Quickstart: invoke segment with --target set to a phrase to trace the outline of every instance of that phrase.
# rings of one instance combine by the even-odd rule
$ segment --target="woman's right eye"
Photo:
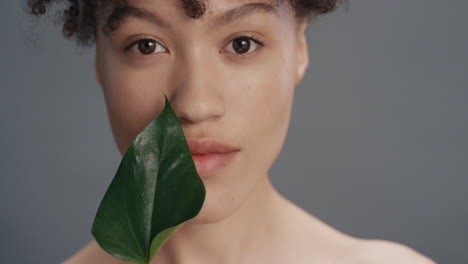
[[[144,55],[147,55],[155,53],[158,49],[158,45],[160,47],[159,50],[161,50],[166,53],[166,49],[154,39],[143,38],[136,41],[135,41],[127,47],[126,46],[125,51],[132,51],[140,53]]]

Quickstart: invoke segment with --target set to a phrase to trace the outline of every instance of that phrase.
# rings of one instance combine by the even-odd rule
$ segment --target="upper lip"
[[[204,139],[202,140],[188,139],[187,142],[189,148],[192,155],[200,154],[217,153],[227,153],[235,151],[238,151],[239,149],[233,146],[223,143],[213,139]]]

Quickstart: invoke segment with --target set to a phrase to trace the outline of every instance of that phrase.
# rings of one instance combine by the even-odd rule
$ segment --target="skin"
[[[148,0],[144,1],[129,1],[130,4],[156,12],[169,24],[170,28],[163,28],[142,19],[128,18],[112,36],[106,37],[99,29],[96,44],[96,78],[103,91],[112,132],[117,146],[122,156],[139,131],[158,115],[164,105],[163,92],[167,95],[175,112],[180,119],[185,136],[192,139],[213,138],[239,148],[240,152],[232,162],[212,177],[203,179],[207,191],[205,203],[199,215],[182,226],[160,250],[151,263],[164,264],[202,263],[206,264],[279,263],[335,263],[340,264],[361,263],[398,263],[427,264],[435,263],[406,246],[391,242],[353,238],[330,227],[294,204],[277,192],[269,180],[268,171],[278,156],[286,138],[295,88],[302,79],[309,62],[305,31],[308,25],[306,21],[296,21],[292,12],[282,6],[277,13],[260,12],[223,26],[212,21],[221,12],[243,4],[262,1],[211,0],[204,18],[195,20],[189,18],[171,0]],[[92,240],[88,245],[63,263],[69,264],[92,263],[116,264],[125,263],[108,255]],[[124,52],[123,48],[139,38],[155,39],[159,43],[152,55],[140,54],[136,44],[130,52]],[[232,39],[244,34],[265,42],[263,47],[251,42],[249,53],[239,54],[234,51]]]

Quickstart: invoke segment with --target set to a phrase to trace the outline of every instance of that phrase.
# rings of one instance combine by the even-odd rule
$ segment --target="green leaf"
[[[195,217],[201,209],[205,198],[205,188],[197,172],[193,161],[179,121],[170,105],[165,94],[165,106],[158,116],[145,128],[138,134],[124,155],[117,171],[101,202],[92,226],[92,234],[99,245],[108,253],[118,259],[135,263],[148,264],[159,249],[181,226],[185,222]]]

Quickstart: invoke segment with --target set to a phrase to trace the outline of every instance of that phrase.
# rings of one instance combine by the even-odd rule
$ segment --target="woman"
[[[278,0],[274,2],[262,0],[209,0],[202,2],[187,0],[105,1],[71,0],[65,12],[64,31],[65,37],[76,37],[78,44],[96,44],[96,78],[104,93],[109,119],[115,141],[122,156],[137,134],[160,112],[164,105],[163,91],[167,96],[181,123],[199,173],[206,187],[206,200],[199,215],[182,226],[163,246],[151,262],[156,264],[205,263],[398,263],[429,264],[434,262],[405,246],[388,241],[368,240],[351,237],[332,228],[289,201],[275,190],[268,176],[268,171],[278,156],[287,134],[295,86],[302,80],[308,64],[307,42],[305,32],[312,17],[332,11],[337,5],[336,0]],[[108,255],[92,240],[87,246],[63,263],[70,264],[115,264],[123,262]],[[226,165],[200,161],[195,153],[200,151],[209,152],[219,151],[232,152]],[[48,0],[29,0],[34,14],[44,14]]]

